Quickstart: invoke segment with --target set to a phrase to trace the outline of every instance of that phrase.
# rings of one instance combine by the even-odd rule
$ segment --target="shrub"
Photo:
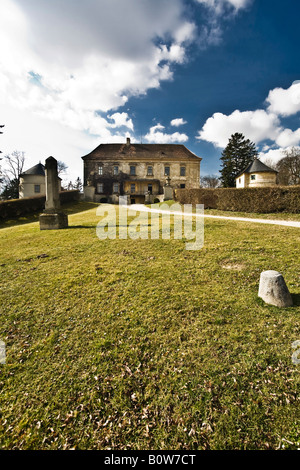
[[[18,199],[13,199],[5,201],[0,201],[0,219],[14,218],[19,217],[31,213],[44,210],[46,197],[44,196],[34,196],[34,197]],[[79,192],[76,190],[69,191],[64,191],[60,192],[60,201],[62,205],[69,202],[76,201],[79,199]]]
[[[286,187],[276,186],[277,187],[253,188],[220,188],[208,189],[204,188],[194,189],[175,189],[175,200],[183,204],[204,204],[204,209],[215,209],[227,211],[264,213],[281,212],[300,213],[300,186],[290,186]]]

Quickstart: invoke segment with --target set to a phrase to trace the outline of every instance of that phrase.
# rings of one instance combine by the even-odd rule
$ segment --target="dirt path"
[[[300,228],[300,221],[270,220],[272,219],[260,219],[241,217],[220,216],[212,215],[208,215],[204,214],[204,218],[210,218],[239,221],[255,223],[268,224],[274,225],[285,226]],[[131,206],[133,210],[148,212],[163,213],[188,216],[193,216],[202,217],[202,214],[195,214],[185,213],[178,211],[162,211],[158,209],[152,209],[141,204],[136,204]]]

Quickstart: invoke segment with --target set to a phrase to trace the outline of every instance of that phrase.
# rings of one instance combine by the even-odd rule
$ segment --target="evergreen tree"
[[[8,183],[5,184],[0,196],[0,199],[5,200],[14,199],[18,199],[19,197],[19,180],[17,179],[13,179],[6,182]]]
[[[248,139],[245,139],[244,135],[240,133],[236,133],[231,136],[225,149],[223,150],[221,160],[222,169],[220,170],[221,175],[220,179],[223,187],[235,187],[235,177],[247,167],[254,159],[258,154],[255,144]]]

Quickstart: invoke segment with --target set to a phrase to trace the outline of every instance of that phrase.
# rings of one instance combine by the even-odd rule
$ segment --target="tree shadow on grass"
[[[296,306],[300,306],[300,294],[291,294],[293,302],[293,305]]]
[[[40,221],[39,220],[39,216],[44,210],[40,210],[35,212],[18,217],[6,219],[7,220],[0,221],[0,229],[12,227],[18,225],[22,225]],[[88,202],[82,201],[84,202],[77,202],[73,203],[63,204],[61,208],[67,215],[71,215],[86,211],[94,208],[96,209],[99,205],[98,203]]]
[[[94,225],[73,225],[66,227],[66,229],[94,229],[98,226]]]

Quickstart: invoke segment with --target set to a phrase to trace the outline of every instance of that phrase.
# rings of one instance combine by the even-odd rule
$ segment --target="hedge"
[[[31,213],[44,210],[46,197],[44,196],[35,196],[33,197],[7,200],[5,201],[0,201],[0,219],[4,220],[5,219],[19,217]],[[78,190],[72,190],[68,191],[60,191],[60,201],[62,205],[79,199],[79,194]]]
[[[286,187],[280,186],[275,187],[255,188],[220,188],[208,189],[204,188],[194,189],[175,189],[174,194],[175,200],[182,204],[204,204],[204,209],[216,209],[226,211],[244,212],[265,213],[285,212],[296,213],[300,213],[300,186],[290,186]]]

